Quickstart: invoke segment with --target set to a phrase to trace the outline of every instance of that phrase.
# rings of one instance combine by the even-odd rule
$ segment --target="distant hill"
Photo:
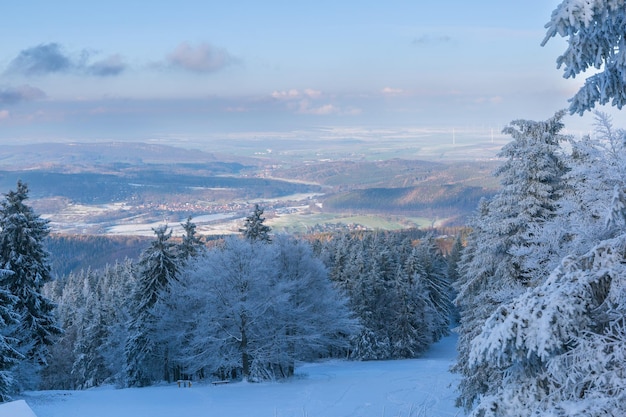
[[[45,169],[49,171],[61,170],[65,172],[76,172],[89,171],[97,167],[100,173],[106,166],[117,170],[124,167],[156,164],[201,164],[204,168],[211,167],[219,168],[234,162],[236,166],[242,167],[248,164],[255,164],[254,158],[236,157],[225,155],[218,155],[193,149],[185,149],[171,146],[155,144],[119,142],[103,142],[99,143],[50,143],[23,145],[8,145],[0,147],[0,170]]]
[[[105,143],[60,143],[0,147],[0,193],[14,189],[17,181],[22,180],[29,185],[31,202],[36,211],[50,220],[55,232],[95,234],[150,232],[156,223],[167,221],[176,224],[189,216],[198,218],[205,233],[229,233],[238,230],[237,220],[248,213],[253,204],[259,202],[268,209],[266,213],[270,218],[281,215],[281,224],[306,220],[311,227],[309,214],[320,214],[319,222],[338,223],[344,215],[365,214],[382,217],[389,215],[409,218],[409,226],[435,220],[440,224],[463,224],[481,198],[493,194],[500,186],[491,174],[500,161],[482,160],[429,161],[399,158],[370,160],[360,157],[354,160],[345,158],[345,152],[334,154],[328,152],[318,160],[314,151],[297,157],[269,151],[258,157],[222,155],[171,146],[140,143],[109,142]],[[334,152],[350,145],[333,142]]]
[[[201,175],[201,168],[198,175],[177,172],[179,165],[151,166],[142,169],[124,170],[113,174],[89,173],[63,173],[40,170],[16,171],[0,171],[0,189],[7,191],[14,188],[18,179],[28,183],[32,198],[62,197],[81,204],[103,204],[131,200],[143,203],[158,201],[167,201],[166,196],[176,194],[182,196],[187,195],[190,201],[204,190],[217,189],[234,189],[241,198],[273,198],[295,193],[319,191],[319,186],[294,183],[283,180],[277,180],[253,177],[236,176],[237,171],[227,176]],[[185,165],[185,171],[193,170],[191,166]]]
[[[311,163],[301,167],[283,170],[276,170],[273,174],[279,177],[293,177],[303,181],[315,181],[327,187],[325,196],[321,198],[324,205],[324,211],[337,212],[367,213],[446,218],[452,218],[455,225],[463,224],[467,216],[473,212],[481,198],[491,196],[500,186],[492,174],[499,161],[457,161],[450,163],[414,160],[391,159],[384,161],[340,161]]]
[[[54,277],[61,277],[73,272],[89,268],[93,270],[104,268],[107,264],[112,265],[117,261],[121,262],[127,259],[138,259],[140,254],[151,242],[152,238],[119,236],[61,235],[52,234],[46,241],[46,248],[50,253],[51,267]]]
[[[429,185],[397,188],[370,188],[337,193],[324,199],[324,206],[327,211],[348,211],[366,213],[378,213],[414,215],[419,214],[425,217],[456,218],[453,225],[462,225],[467,214],[472,212],[477,206],[481,198],[490,196],[493,192],[480,187],[465,186],[458,184],[448,184],[436,188]]]

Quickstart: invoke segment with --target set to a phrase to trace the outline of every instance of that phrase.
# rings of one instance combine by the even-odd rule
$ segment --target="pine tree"
[[[42,294],[44,284],[52,281],[50,266],[49,255],[44,248],[44,241],[49,233],[47,221],[39,217],[25,202],[28,198],[28,188],[25,183],[18,181],[16,190],[6,193],[0,209],[0,267],[13,273],[0,276],[0,288],[4,288],[17,298],[15,310],[20,316],[20,324],[13,335],[19,342],[17,348],[27,358],[26,368],[45,366],[49,347],[62,332],[57,325],[53,312],[55,305]],[[27,381],[23,375],[20,385],[25,386],[33,381]]]
[[[158,301],[165,295],[171,282],[176,281],[179,269],[175,253],[175,245],[169,240],[172,232],[166,225],[154,229],[156,238],[143,253],[139,262],[139,274],[134,298],[135,308],[129,328],[129,339],[126,345],[127,375],[127,385],[132,386],[146,386],[157,380],[170,378],[167,353],[160,351],[156,339],[156,318],[153,310]]]
[[[271,228],[264,224],[265,218],[263,217],[264,209],[257,204],[255,204],[254,212],[245,219],[244,227],[240,231],[246,239],[253,241],[271,242],[271,238],[269,234]]]

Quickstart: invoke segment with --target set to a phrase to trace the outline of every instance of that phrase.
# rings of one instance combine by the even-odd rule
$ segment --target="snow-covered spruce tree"
[[[10,394],[14,389],[14,379],[12,369],[23,357],[15,348],[18,341],[10,336],[14,327],[19,324],[19,314],[15,311],[14,307],[17,302],[17,298],[5,289],[0,288],[0,403],[11,400]],[[12,273],[8,271],[0,270],[0,276]]]
[[[154,315],[154,307],[157,303],[166,293],[170,284],[177,280],[179,266],[175,255],[175,244],[170,241],[172,231],[165,225],[154,229],[156,238],[142,254],[138,266],[138,277],[133,302],[135,306],[129,326],[129,337],[125,349],[127,381],[127,386],[145,386],[157,381],[170,379],[170,368],[168,352],[162,351],[161,347],[155,342],[157,329],[156,325],[157,319]]]
[[[54,281],[55,290],[51,290],[52,284],[45,287],[58,305],[57,315],[64,332],[50,348],[48,364],[42,372],[42,389],[81,389],[108,383],[124,384],[125,378],[124,346],[127,339],[128,325],[130,318],[129,310],[135,282],[134,263],[127,258],[125,261],[106,266],[103,270],[94,271],[90,269],[75,272]]]
[[[446,264],[433,239],[425,239],[414,249],[411,240],[401,233],[368,233],[341,233],[324,243],[321,254],[328,264],[331,279],[349,299],[349,306],[359,319],[361,327],[352,342],[352,357],[363,360],[374,360],[394,358],[412,358],[420,355],[434,342],[449,331],[450,297],[446,275]]]
[[[626,168],[624,153],[626,132],[613,128],[607,116],[598,114],[595,134],[572,143],[571,169],[565,177],[567,185],[558,216],[545,226],[547,231],[563,228],[568,241],[553,257],[563,259],[547,280],[496,310],[468,346],[475,348],[468,356],[468,373],[482,374],[486,368],[503,377],[499,384],[485,384],[474,416],[539,416],[600,416],[625,414],[626,368],[624,364],[626,340],[626,286],[624,264],[626,253]]]
[[[265,224],[265,218],[263,217],[264,209],[257,204],[255,204],[255,208],[252,214],[245,219],[244,227],[240,231],[246,239],[253,241],[271,242],[271,238],[269,234],[271,230],[271,228]]]
[[[430,234],[419,243],[413,250],[410,256],[416,258],[417,269],[409,271],[410,274],[417,274],[422,280],[428,297],[433,306],[432,327],[433,331],[432,338],[434,342],[449,334],[450,322],[452,315],[452,305],[451,301],[452,295],[451,286],[447,274],[447,264],[445,259],[436,244],[434,237]]]
[[[429,296],[424,270],[418,265],[414,268],[405,266],[404,268],[400,267],[395,275],[396,279],[392,291],[394,292],[393,297],[394,314],[392,319],[393,325],[389,327],[389,338],[391,345],[390,357],[397,358],[415,358],[425,352],[434,341],[434,336],[438,331],[435,325],[436,317],[438,313]],[[415,258],[410,258],[406,263],[411,264]]]
[[[625,44],[626,22],[626,2],[622,0],[563,0],[552,13],[551,20],[546,24],[547,32],[542,45],[557,34],[568,39],[568,46],[565,52],[557,58],[558,69],[564,65],[564,78],[572,78],[592,67],[599,71],[586,79],[585,84],[570,101],[570,112],[582,114],[597,104],[611,103],[621,109],[626,102],[626,48]]]
[[[41,218],[25,203],[28,198],[28,186],[19,180],[15,191],[8,191],[0,208],[0,267],[11,272],[0,276],[0,287],[17,297],[14,310],[20,315],[20,324],[10,336],[20,340],[16,348],[27,359],[20,362],[17,369],[19,386],[24,388],[32,386],[35,371],[45,364],[49,346],[54,342],[54,338],[63,332],[58,326],[53,312],[55,305],[42,294],[43,285],[52,280],[48,253],[44,248],[44,241],[49,233],[47,221]]]
[[[101,273],[97,288],[101,313],[104,320],[103,326],[106,331],[104,341],[98,350],[105,362],[106,368],[106,375],[100,377],[104,383],[114,383],[120,386],[124,385],[125,377],[125,344],[129,337],[128,332],[129,328],[128,324],[132,318],[132,299],[136,285],[137,276],[135,263],[129,259],[111,265],[107,265]]]
[[[82,382],[75,378],[72,371],[77,358],[75,350],[83,322],[83,316],[87,307],[86,298],[90,287],[88,283],[95,280],[91,277],[94,272],[89,269],[79,271],[57,279],[51,284],[59,288],[52,292],[54,300],[57,304],[56,314],[63,332],[54,345],[50,347],[48,363],[41,373],[41,389],[77,389]],[[49,289],[50,285],[45,287]]]
[[[503,416],[586,416],[593,417],[626,415],[626,277],[626,234],[616,238],[603,241],[585,255],[566,257],[544,283],[528,291],[512,302],[502,305],[489,317],[480,333],[473,341],[473,346],[468,359],[468,369],[478,370],[485,367],[497,367],[502,375],[501,383],[488,387],[470,416],[490,417]]]
[[[393,357],[392,328],[389,323],[394,321],[398,309],[398,303],[396,303],[394,289],[399,263],[385,238],[382,234],[366,234],[360,243],[356,240],[356,245],[352,247],[354,259],[358,261],[355,265],[361,272],[357,275],[348,276],[353,282],[350,286],[351,290],[348,294],[351,308],[359,318],[362,326],[360,333],[353,343],[352,357],[364,360],[376,360],[389,359]]]
[[[196,224],[192,222],[192,218],[188,217],[187,221],[180,225],[183,227],[184,233],[182,237],[182,241],[178,248],[178,257],[183,262],[200,255],[206,248],[201,239],[197,234],[196,228]]]
[[[520,120],[512,122],[504,131],[515,139],[505,146],[499,155],[507,160],[494,174],[501,179],[502,188],[491,200],[482,202],[476,215],[470,223],[473,230],[468,237],[468,243],[460,263],[460,276],[456,285],[458,293],[455,302],[461,313],[458,344],[459,358],[454,369],[463,375],[458,403],[469,409],[481,393],[500,382],[501,375],[496,368],[469,369],[467,361],[473,338],[477,335],[486,319],[502,304],[510,301],[522,293],[526,288],[537,284],[545,277],[555,250],[543,237],[549,229],[552,234],[560,231],[544,228],[555,218],[563,186],[562,178],[567,171],[558,144],[567,138],[561,134],[563,111],[544,122]]]
[[[613,128],[611,119],[608,115],[596,112],[596,120],[594,133],[579,140],[571,140],[572,151],[568,163],[571,168],[565,179],[568,184],[560,209],[561,228],[569,231],[570,237],[567,246],[568,253],[581,255],[600,240],[614,236],[623,229],[621,214],[616,217],[606,216],[616,207],[611,204],[626,189],[626,130]],[[605,228],[607,220],[612,223],[610,228]]]

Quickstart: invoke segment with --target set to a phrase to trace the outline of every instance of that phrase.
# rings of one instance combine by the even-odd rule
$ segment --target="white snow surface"
[[[28,392],[21,396],[35,412],[38,417],[163,417],[182,416],[189,417],[204,416],[287,417],[371,417],[463,416],[463,412],[454,406],[458,376],[450,373],[449,369],[456,357],[456,336],[450,336],[435,344],[422,358],[406,360],[357,362],[336,360],[303,364],[296,369],[296,376],[288,381],[256,383],[238,382],[221,385],[199,382],[188,388],[178,388],[176,384],[139,388],[117,389],[113,387],[104,387],[81,391],[46,391]]]
[[[28,405],[24,400],[19,400],[6,403],[0,404],[0,417],[37,417]]]

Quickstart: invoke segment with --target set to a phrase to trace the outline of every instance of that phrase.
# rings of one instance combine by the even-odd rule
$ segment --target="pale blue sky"
[[[562,39],[553,39],[543,48],[544,27],[557,0],[488,1],[367,1],[190,1],[35,1],[25,0],[3,3],[0,36],[0,137],[6,143],[17,140],[145,140],[159,136],[200,138],[218,133],[304,130],[324,126],[341,126],[381,128],[474,125],[499,127],[517,118],[546,119],[566,104],[582,80],[563,80],[555,59],[566,46]]]

